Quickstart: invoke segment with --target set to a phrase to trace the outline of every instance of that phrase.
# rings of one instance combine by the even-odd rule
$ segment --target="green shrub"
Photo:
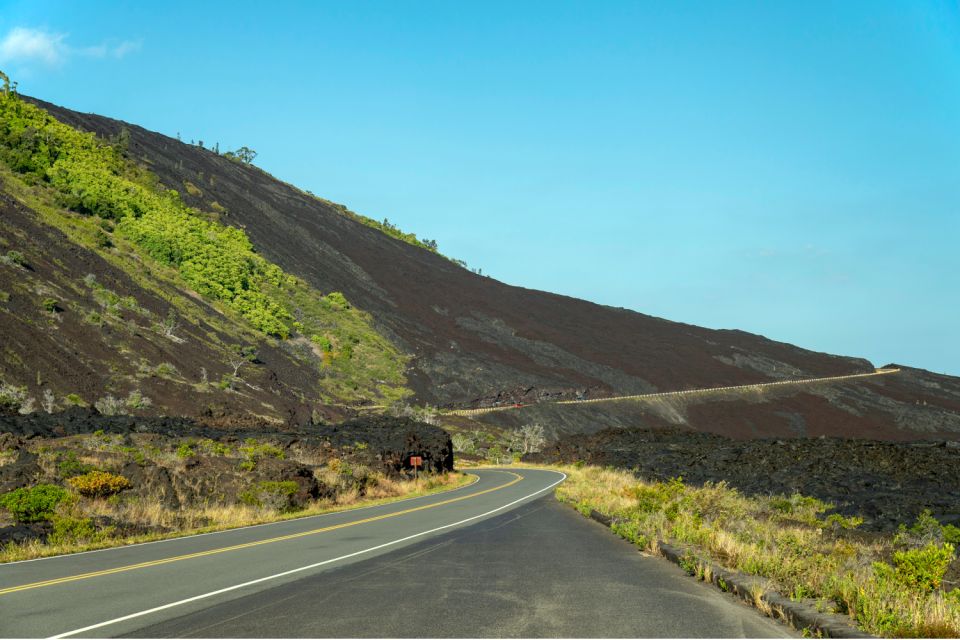
[[[109,236],[102,230],[97,230],[94,235],[95,242],[97,247],[102,248],[109,248],[113,246],[113,243]]]
[[[828,516],[825,521],[825,524],[835,528],[839,528],[849,530],[855,529],[863,523],[863,517],[857,516],[845,517],[839,514],[835,513]]]
[[[954,547],[960,546],[960,528],[953,525],[943,525],[943,536],[945,541],[956,546]],[[957,595],[960,595],[959,591]]]
[[[216,457],[222,457],[230,455],[231,449],[229,445],[210,439],[202,439],[197,443],[197,447],[206,455]]]
[[[70,393],[65,396],[66,403],[76,406],[85,406],[85,403],[81,396],[75,393]]]
[[[684,485],[681,477],[676,477],[667,482],[651,485],[639,484],[628,490],[628,495],[636,500],[635,509],[642,513],[654,513],[663,510],[671,521],[675,519],[679,509],[676,501],[684,495]]]
[[[96,469],[94,466],[79,461],[75,452],[69,451],[64,454],[57,462],[57,470],[60,477],[66,479],[85,474]]]
[[[66,498],[68,494],[66,490],[59,486],[47,484],[39,484],[30,488],[22,488],[0,495],[0,505],[11,513],[17,522],[26,523],[49,520],[58,504]]]
[[[118,452],[128,455],[135,463],[141,466],[145,465],[147,461],[145,452],[137,447],[133,446],[121,446],[117,448]]]
[[[57,299],[51,298],[45,298],[42,302],[42,306],[45,311],[51,314],[56,314],[59,310],[59,303]]]
[[[94,470],[82,475],[76,476],[67,480],[68,484],[74,488],[79,494],[86,497],[97,498],[110,496],[130,487],[130,481],[123,476],[102,471]]]
[[[48,537],[48,542],[52,544],[66,544],[80,542],[87,542],[99,537],[91,519],[89,518],[78,518],[67,516],[54,515],[52,518],[53,530]]]
[[[26,387],[22,387],[0,382],[0,410],[18,410],[27,399],[27,391]]]
[[[177,457],[184,459],[196,456],[196,452],[193,447],[193,444],[189,442],[181,442],[177,448],[176,453]]]
[[[152,405],[152,400],[148,397],[143,395],[138,389],[134,389],[129,393],[127,397],[122,403],[129,409],[141,409],[146,408]]]
[[[333,344],[328,336],[315,334],[311,336],[311,341],[322,349],[323,352],[328,353],[332,352],[333,348]]]
[[[159,364],[155,369],[156,374],[161,377],[170,377],[175,375],[179,372],[176,367],[169,363],[165,362]]]
[[[650,537],[643,532],[642,528],[638,522],[630,520],[624,521],[617,521],[613,523],[611,530],[625,539],[634,543],[643,548],[648,547],[651,542]],[[587,513],[583,515],[589,515],[591,508],[587,506]]]
[[[0,257],[0,262],[14,266],[25,266],[26,264],[25,258],[23,254],[16,250],[10,250],[4,256]]]
[[[344,309],[349,309],[350,306],[344,295],[340,292],[331,292],[326,296],[326,300],[330,302],[334,306]]]
[[[931,543],[923,548],[895,552],[893,560],[896,574],[899,582],[911,588],[923,591],[930,591],[940,588],[944,575],[951,562],[955,559],[954,548],[949,542],[942,545]]]
[[[239,446],[239,453],[249,462],[257,463],[255,462],[261,458],[270,457],[278,459],[285,459],[285,454],[283,449],[269,443],[261,443],[253,438],[248,438],[243,445]]]
[[[240,494],[239,499],[242,503],[257,507],[269,509],[280,512],[286,512],[296,510],[293,500],[299,485],[293,481],[263,481],[256,483]]]

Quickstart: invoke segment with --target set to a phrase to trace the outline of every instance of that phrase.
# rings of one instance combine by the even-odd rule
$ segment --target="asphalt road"
[[[562,479],[556,472],[524,469],[480,471],[477,484],[454,491],[382,506],[163,542],[0,566],[0,636],[141,637],[439,637],[594,636],[617,637],[789,637],[791,632],[728,596],[694,581],[665,560],[643,556],[631,545],[554,500],[550,487]]]

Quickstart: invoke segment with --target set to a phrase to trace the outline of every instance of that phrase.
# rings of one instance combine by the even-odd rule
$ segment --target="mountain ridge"
[[[736,329],[709,329],[556,294],[509,285],[472,273],[440,254],[395,238],[348,217],[338,206],[276,179],[260,169],[115,119],[75,112],[37,99],[29,99],[66,124],[110,140],[127,131],[129,156],[149,167],[167,189],[176,189],[185,203],[247,233],[258,253],[321,291],[343,291],[346,298],[371,315],[376,328],[412,359],[405,373],[416,402],[464,408],[491,400],[591,397],[765,382],[794,377],[817,377],[873,371],[873,365],[864,359],[815,352]],[[872,403],[882,405],[889,399],[871,385]]]

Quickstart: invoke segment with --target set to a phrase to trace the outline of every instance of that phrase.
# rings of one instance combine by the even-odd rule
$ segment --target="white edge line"
[[[308,570],[378,550],[446,529],[464,524],[471,521],[491,515],[532,497],[545,492],[564,481],[567,477],[566,473],[550,470],[551,473],[560,473],[563,477],[551,485],[492,510],[449,524],[348,554],[239,584],[177,601],[63,633],[49,637],[53,640],[64,638],[161,611],[243,588]]]
[[[68,553],[29,559],[0,563],[0,572],[7,566],[18,564],[75,557],[82,555],[119,550],[148,545],[173,542],[202,537],[230,533],[243,530],[303,521],[311,519],[350,513],[394,505],[404,502],[423,499],[441,495],[447,495],[470,487],[478,483],[480,478],[466,470],[464,473],[476,477],[473,481],[460,487],[420,496],[416,496],[369,506],[350,508],[293,518],[237,527],[197,534],[190,534],[156,540],[78,552]]]

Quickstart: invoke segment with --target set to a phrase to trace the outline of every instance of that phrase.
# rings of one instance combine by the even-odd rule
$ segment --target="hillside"
[[[165,297],[181,300],[183,332],[188,346],[171,343],[155,332],[134,330],[120,340],[117,328],[82,325],[63,313],[54,326],[44,321],[40,293],[25,303],[12,294],[0,317],[6,353],[0,372],[8,382],[26,386],[38,397],[49,378],[65,393],[72,384],[92,399],[117,367],[132,375],[137,356],[154,366],[169,361],[191,385],[197,384],[202,366],[212,381],[227,373],[227,347],[234,342],[257,343],[259,364],[244,366],[252,382],[227,393],[183,394],[183,383],[163,376],[141,376],[145,391],[167,411],[194,414],[219,404],[284,420],[326,411],[334,404],[388,404],[410,390],[412,403],[464,407],[499,401],[586,397],[741,384],[872,371],[867,360],[818,353],[739,331],[706,329],[544,292],[515,287],[473,273],[432,250],[377,230],[338,205],[279,181],[254,166],[119,121],[34,101],[63,123],[107,140],[122,141],[125,155],[155,173],[159,187],[178,191],[181,202],[210,221],[243,230],[256,254],[321,296],[340,291],[352,307],[361,310],[382,356],[404,363],[392,380],[350,372],[345,378],[365,384],[353,390],[328,382],[325,368],[296,354],[309,349],[309,336],[289,336],[264,337],[224,305],[192,293],[189,284],[114,259],[117,251],[50,228],[51,213],[44,213],[26,188],[13,185],[14,174],[5,168],[2,231],[5,251],[21,242],[32,272],[0,267],[0,289],[10,291],[25,275],[36,280],[33,291],[60,278],[63,295],[87,295],[77,285],[89,271],[108,288],[133,297],[156,318],[166,317]],[[808,435],[827,431],[841,436],[851,419],[857,426],[850,434],[892,438],[960,433],[960,397],[957,380],[914,370],[899,377],[846,384],[817,392],[798,391],[783,395],[788,410],[777,400],[730,402],[705,410],[685,408],[687,426],[747,436],[740,409],[748,408],[753,423],[774,416],[773,434],[798,435],[796,413]],[[619,426],[649,419],[650,411],[624,407],[592,413]],[[576,410],[581,426],[596,420]],[[63,227],[78,215],[62,213]]]
[[[218,403],[228,410],[299,422],[335,403],[389,403],[409,396],[403,373],[407,358],[371,325],[372,317],[355,307],[339,290],[322,292],[261,256],[241,229],[221,223],[217,214],[192,208],[148,170],[128,157],[125,140],[102,140],[59,123],[42,110],[6,93],[0,99],[0,177],[3,181],[2,262],[5,343],[2,403],[27,412],[41,403],[46,411],[73,404],[92,404],[105,413],[151,409],[160,412],[214,412]]]

